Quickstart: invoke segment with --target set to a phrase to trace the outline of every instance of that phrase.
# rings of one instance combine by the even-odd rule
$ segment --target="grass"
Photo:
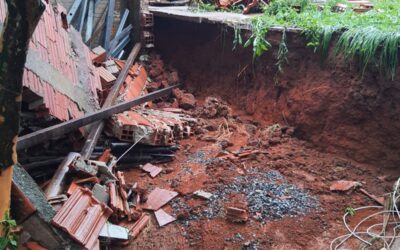
[[[308,0],[274,0],[272,3],[263,7],[263,15],[254,19],[252,23],[253,28],[253,32],[250,38],[245,44],[245,46],[253,45],[253,53],[255,57],[259,56],[269,49],[271,45],[266,38],[268,27],[279,25],[285,27],[296,27],[302,29],[307,42],[306,45],[321,53],[322,58],[326,58],[334,37],[338,37],[334,47],[334,56],[342,55],[346,59],[350,61],[357,61],[361,72],[365,71],[368,65],[373,64],[378,66],[383,74],[389,78],[394,79],[398,65],[398,57],[400,42],[400,0],[371,0],[374,4],[374,9],[364,13],[356,13],[349,8],[344,12],[333,12],[332,7],[341,1],[331,0],[326,3],[322,10]],[[336,32],[338,36],[333,36]],[[281,50],[286,48],[280,47]]]

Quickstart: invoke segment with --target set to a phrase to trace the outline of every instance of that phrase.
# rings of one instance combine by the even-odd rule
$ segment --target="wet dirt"
[[[181,148],[177,153],[175,161],[162,166],[166,171],[153,179],[138,169],[126,171],[127,182],[138,182],[141,187],[148,189],[157,187],[178,191],[180,195],[165,207],[166,211],[179,219],[175,222],[160,229],[153,217],[149,227],[125,249],[329,249],[332,239],[347,233],[342,221],[346,209],[377,204],[356,190],[344,193],[329,191],[330,184],[338,180],[359,181],[368,192],[380,196],[391,191],[392,185],[400,171],[395,165],[400,161],[400,137],[397,132],[400,125],[397,117],[400,112],[396,100],[400,95],[400,90],[395,83],[378,77],[375,72],[368,72],[362,77],[347,65],[329,64],[322,69],[319,64],[319,57],[304,47],[301,38],[289,34],[289,50],[298,52],[288,54],[290,65],[286,66],[284,75],[275,75],[276,69],[273,50],[252,65],[252,54],[246,49],[231,50],[232,35],[216,25],[192,24],[161,19],[156,24],[156,46],[165,61],[178,72],[185,85],[186,91],[193,93],[197,101],[195,114],[201,121],[201,128],[196,129],[196,136],[179,142]],[[227,220],[225,210],[228,205],[248,209],[250,219],[244,223],[234,223]],[[229,107],[229,115],[217,115],[216,109],[205,105],[209,96],[218,98]],[[229,152],[256,149],[266,153],[251,154],[247,157],[220,157]],[[349,218],[349,225],[353,226],[374,211],[369,209]],[[200,189],[214,194],[217,200],[207,200],[194,196],[193,192]],[[350,250],[359,247],[359,242],[353,239],[343,245]],[[282,177],[276,180],[260,179],[272,173]],[[259,203],[258,210],[252,209],[253,197]],[[233,185],[241,186],[238,192],[229,192]],[[258,185],[254,190],[250,188],[252,179]],[[237,183],[245,178],[247,185]],[[283,185],[284,192],[279,191]]]
[[[397,168],[400,158],[400,136],[398,132],[400,127],[400,107],[397,101],[400,97],[399,73],[395,81],[380,76],[378,70],[372,67],[366,70],[363,75],[351,65],[338,59],[334,62],[329,58],[322,64],[320,55],[305,46],[306,42],[301,34],[288,33],[287,44],[289,51],[287,55],[288,64],[283,66],[283,73],[277,73],[276,59],[281,33],[269,31],[268,38],[273,46],[267,53],[253,61],[251,48],[243,48],[239,45],[233,50],[234,33],[233,29],[211,24],[198,24],[162,18],[157,18],[155,25],[156,48],[166,64],[172,66],[179,72],[179,76],[187,89],[198,97],[218,95],[243,114],[251,117],[254,122],[270,125],[277,122],[295,127],[296,137],[312,142],[314,146],[325,152],[336,153],[364,163],[375,164],[379,167]],[[249,33],[242,32],[244,42]]]
[[[332,239],[346,232],[342,222],[342,217],[348,207],[375,205],[374,201],[357,191],[346,193],[330,192],[329,187],[334,181],[343,179],[360,181],[369,192],[379,196],[391,190],[392,181],[382,181],[382,177],[391,174],[372,165],[362,164],[334,154],[320,152],[310,143],[276,131],[289,131],[283,125],[268,127],[259,124],[255,129],[248,129],[245,136],[242,128],[250,126],[253,122],[233,111],[233,116],[227,119],[220,117],[208,120],[204,127],[228,124],[230,133],[227,139],[233,144],[224,149],[231,152],[241,149],[262,149],[266,154],[257,154],[242,158],[222,160],[219,156],[224,151],[217,141],[211,142],[202,140],[202,134],[179,142],[181,148],[178,152],[174,162],[162,165],[164,171],[154,179],[139,169],[128,170],[125,175],[128,182],[138,182],[141,187],[149,189],[155,187],[166,188],[179,192],[179,196],[165,207],[166,211],[179,219],[175,222],[160,229],[153,217],[150,226],[126,249],[279,249],[327,249]],[[258,212],[250,209],[250,203],[244,192],[232,194],[225,192],[239,178],[246,178],[260,184],[267,184],[271,181],[259,177],[266,174],[278,185],[289,184],[299,191],[287,194],[268,192],[261,196],[271,198],[272,203],[260,207],[260,211],[265,208],[271,216],[258,217]],[[277,202],[295,202],[291,196],[299,194],[314,198],[317,203],[300,212],[300,207],[293,207],[281,216],[274,216],[278,210],[267,210]],[[243,207],[249,210],[250,218],[246,223],[232,223],[225,218],[225,210],[227,206]],[[193,192],[200,189],[215,194],[223,190],[225,196],[218,196],[219,202],[215,203],[195,196]],[[259,131],[274,131],[269,134],[275,143],[267,145],[253,143],[255,139],[269,140]],[[351,218],[350,225],[354,224],[364,213],[357,217]],[[357,241],[348,241],[349,246],[357,246]],[[215,131],[205,132],[210,137],[215,136]],[[236,138],[241,138],[236,143]]]

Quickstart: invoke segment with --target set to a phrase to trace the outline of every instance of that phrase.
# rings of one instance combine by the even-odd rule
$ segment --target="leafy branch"
[[[0,236],[0,249],[5,249],[16,250],[18,249],[17,242],[17,237],[15,233],[14,232],[17,226],[16,221],[11,218],[9,214],[9,211],[7,211],[4,216],[4,220],[0,220],[0,226],[3,230],[3,234],[4,235]]]

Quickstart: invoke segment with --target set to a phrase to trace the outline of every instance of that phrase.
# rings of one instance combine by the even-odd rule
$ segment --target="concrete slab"
[[[253,18],[262,14],[258,14],[244,15],[239,13],[223,12],[209,12],[199,11],[194,7],[183,6],[163,7],[153,6],[149,6],[149,11],[156,16],[165,17],[171,18],[200,23],[210,23],[214,24],[221,23],[235,28],[246,29],[251,29],[250,25],[252,18]]]
[[[41,190],[27,172],[18,164],[13,167],[13,183],[24,195],[35,208],[36,212],[24,221],[22,223],[24,231],[28,232],[33,239],[48,249],[54,250],[59,249],[82,249],[72,242],[70,240],[64,233],[52,227],[51,220],[56,213],[49,203]]]
[[[250,30],[252,29],[251,24],[252,19],[263,14],[252,14],[246,15],[239,13],[226,12],[218,11],[210,12],[200,11],[195,8],[197,7],[181,6],[160,7],[158,6],[148,6],[149,10],[154,16],[159,17],[163,17],[185,21],[200,23],[223,24],[231,27],[237,29]],[[268,30],[272,30],[281,31],[286,28],[278,25],[272,25]],[[292,32],[297,33],[302,30],[294,27],[287,27],[286,29],[288,32]]]

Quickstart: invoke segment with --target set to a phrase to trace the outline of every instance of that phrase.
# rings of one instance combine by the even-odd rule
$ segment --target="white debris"
[[[193,194],[199,197],[206,199],[210,199],[212,197],[212,193],[207,192],[202,190],[198,190],[193,193]]]

